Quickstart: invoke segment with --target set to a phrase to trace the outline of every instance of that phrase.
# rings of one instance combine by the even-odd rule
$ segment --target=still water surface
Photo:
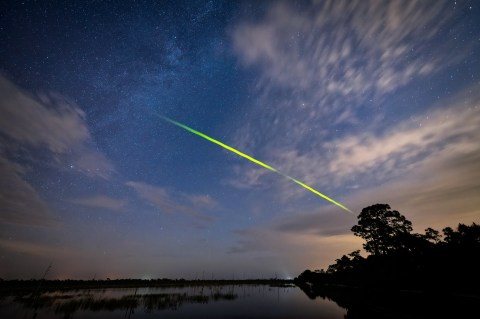
[[[267,285],[235,285],[231,286],[181,287],[110,289],[94,289],[43,293],[35,297],[30,295],[5,297],[0,300],[0,318],[121,318],[300,318],[344,318],[346,311],[331,300],[319,298],[311,300],[298,287],[271,287]]]

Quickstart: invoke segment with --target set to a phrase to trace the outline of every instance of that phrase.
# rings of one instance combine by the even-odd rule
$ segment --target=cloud
[[[406,120],[389,129],[383,134],[366,133],[347,136],[322,145],[316,154],[304,154],[300,155],[295,152],[284,153],[282,162],[287,163],[303,177],[313,173],[315,180],[328,180],[331,184],[332,178],[326,179],[327,176],[333,177],[337,185],[348,180],[353,176],[363,176],[367,174],[378,181],[400,175],[409,170],[414,166],[430,160],[441,153],[448,154],[453,157],[461,157],[465,154],[477,151],[479,147],[476,142],[479,138],[480,117],[478,111],[470,108],[463,108],[453,104],[448,108],[438,109],[423,115],[419,120]],[[320,163],[322,158],[324,163],[322,173],[318,174],[309,162]],[[478,98],[470,102],[472,106],[480,102]],[[321,152],[326,152],[330,156],[322,156]]]
[[[320,235],[314,232],[295,232],[280,230],[270,225],[270,227],[254,227],[235,231],[238,238],[237,243],[227,251],[231,254],[239,254],[245,259],[252,255],[260,257],[270,256],[282,263],[284,268],[289,270],[289,273],[297,274],[306,269],[314,269],[325,268],[337,258],[356,249],[361,249],[361,240],[351,234],[328,234]]]
[[[344,177],[349,175],[370,172],[376,168],[381,168],[381,175],[388,175],[401,174],[405,169],[409,169],[412,164],[418,165],[418,163],[429,158],[442,151],[451,150],[453,156],[459,156],[478,149],[475,140],[479,138],[478,127],[480,127],[480,118],[478,111],[454,105],[447,109],[440,109],[433,111],[419,119],[404,121],[381,136],[368,133],[352,136],[326,144],[325,148],[334,148],[333,155],[328,166],[328,172],[337,176]],[[480,103],[478,99],[470,103]]]
[[[77,149],[77,154],[73,155],[76,157],[72,160],[76,164],[75,168],[80,172],[88,176],[93,177],[99,177],[105,179],[109,179],[115,171],[113,164],[108,160],[104,154],[87,146],[82,146]]]
[[[208,195],[190,195],[188,197],[191,203],[196,207],[211,209],[215,208],[215,207],[219,204]]]
[[[448,226],[456,226],[458,222],[468,223],[480,221],[480,130],[480,114],[477,109],[480,104],[480,94],[467,100],[458,97],[447,103],[450,107],[435,110],[428,117],[424,116],[421,121],[417,119],[400,123],[382,136],[374,136],[369,134],[346,137],[347,143],[337,142],[338,147],[326,165],[326,178],[331,181],[337,176],[345,183],[350,179],[356,180],[358,184],[351,191],[344,204],[358,213],[362,208],[377,203],[387,203],[410,219],[413,223],[416,231],[421,232],[427,227],[442,228]],[[323,235],[333,232],[341,233],[344,216],[338,212],[336,216],[330,212],[334,207],[325,206],[312,214],[299,214],[279,222],[275,229],[284,232],[303,234],[314,233]],[[288,159],[295,162],[295,156]],[[301,158],[296,164],[303,163]],[[460,100],[462,106],[456,105]],[[342,169],[348,170],[346,174]]]
[[[155,186],[141,182],[130,181],[126,183],[126,185],[133,188],[141,198],[147,201],[151,205],[165,213],[183,213],[205,221],[211,221],[212,217],[204,213],[204,211],[211,209],[217,206],[217,203],[207,195],[189,195],[182,193],[174,194],[170,193],[166,188]]]
[[[38,225],[50,225],[58,223],[56,218],[42,198],[42,196],[28,180],[29,173],[45,163],[57,169],[59,174],[64,167],[68,167],[88,176],[108,179],[114,171],[113,165],[105,156],[94,147],[92,138],[87,126],[84,112],[72,102],[57,94],[41,94],[35,96],[18,87],[0,74],[0,140],[2,146],[0,150],[0,201],[1,221],[7,223]]]
[[[255,84],[255,101],[247,117],[239,128],[234,145],[240,149],[248,151],[273,164],[278,155],[300,157],[306,148],[317,148],[315,142],[329,140],[340,129],[347,127],[358,130],[377,128],[383,124],[381,120],[387,111],[393,111],[386,101],[395,92],[411,83],[439,72],[459,61],[466,53],[457,51],[450,41],[439,41],[444,34],[443,28],[452,21],[452,13],[447,2],[441,1],[429,2],[413,1],[406,4],[401,1],[333,1],[309,2],[298,6],[285,0],[267,6],[266,13],[260,17],[241,20],[233,27],[231,32],[235,52],[244,66],[258,70],[259,78]],[[235,183],[241,186],[255,181],[259,174],[250,173],[244,183],[241,179]],[[368,123],[364,122],[368,115]],[[398,21],[402,22],[398,28]]]
[[[271,150],[271,157],[276,159],[275,166],[315,186],[344,188],[349,195],[341,202],[358,214],[364,207],[377,203],[387,203],[413,221],[414,231],[421,232],[428,227],[439,229],[449,226],[455,227],[459,223],[480,223],[480,129],[480,90],[474,86],[414,118],[404,120],[385,129],[380,133],[367,132],[360,134],[350,134],[302,152],[292,151]],[[312,269],[325,267],[343,254],[361,248],[362,241],[351,234],[350,229],[356,222],[356,218],[331,205],[316,208],[310,204],[306,204],[286,217],[278,217],[267,225],[246,229],[236,233],[239,238],[236,245],[231,248],[230,253],[254,253],[260,250],[288,253],[290,259],[302,250],[306,255],[297,257]],[[279,178],[280,184],[270,183],[278,188],[279,198],[284,200],[297,198],[306,193]],[[257,186],[261,179],[253,181],[252,188]],[[472,95],[465,92],[477,92]],[[316,254],[318,259],[312,257]]]
[[[235,246],[232,246],[227,252],[231,254],[247,253],[256,252],[264,252],[269,250],[268,239],[270,233],[266,229],[262,230],[258,228],[249,228],[247,229],[236,230],[232,232],[240,238]]]
[[[51,99],[45,95],[39,100],[22,91],[4,77],[0,75],[0,90],[2,107],[0,109],[0,128],[1,132],[16,141],[38,147],[47,147],[52,153],[66,153],[74,145],[81,143],[90,137],[88,130],[84,124],[85,115],[79,108],[73,107],[66,101],[61,101],[58,96]],[[48,105],[56,104],[56,108],[49,108]]]
[[[67,250],[53,247],[49,245],[42,244],[29,242],[25,241],[12,240],[0,239],[0,246],[5,250],[11,251],[11,252],[43,257],[48,256],[65,256],[70,254]]]
[[[59,276],[59,273],[62,269],[67,271],[73,270],[72,274],[81,272],[83,269],[87,269],[92,263],[92,258],[86,258],[79,249],[74,250],[54,244],[50,244],[39,242],[38,239],[34,240],[8,239],[0,238],[0,250],[2,257],[2,262],[0,265],[0,271],[3,279],[20,279],[43,278],[48,266],[48,270],[47,279],[61,279],[72,278],[72,276]]]
[[[409,82],[412,77],[427,75],[440,67],[440,60],[436,57],[425,61],[423,53],[429,49],[428,41],[437,36],[443,25],[451,15],[448,10],[448,3],[443,1],[427,2],[410,2],[406,5],[401,1],[380,2],[376,1],[332,1],[312,2],[303,6],[294,6],[290,1],[274,2],[260,21],[247,20],[236,25],[232,34],[235,50],[244,64],[260,66],[262,70],[262,85],[268,82],[283,88],[304,91],[314,90],[319,102],[331,95],[353,96],[358,97],[370,93],[375,95],[391,91]]]
[[[0,75],[0,104],[0,133],[4,135],[8,144],[12,144],[10,148],[18,147],[17,143],[25,149],[44,150],[48,151],[55,162],[67,162],[74,163],[74,167],[79,171],[90,176],[108,178],[114,171],[113,165],[107,160],[105,156],[93,147],[93,142],[86,123],[84,112],[72,102],[57,94],[41,94],[36,97],[17,87],[2,75]]]
[[[289,216],[279,221],[275,228],[277,230],[281,232],[295,233],[319,235],[320,236],[330,236],[350,234],[350,228],[356,224],[356,217],[351,214],[338,211],[338,208],[329,206],[316,213],[304,214],[296,214],[293,216]]]
[[[126,209],[127,201],[109,197],[102,195],[95,196],[79,199],[74,199],[70,202],[77,204],[85,206],[99,208],[103,208],[114,211],[123,211]]]
[[[355,189],[344,203],[358,214],[363,208],[376,203],[387,203],[400,212],[413,222],[415,231],[422,232],[425,228],[430,227],[441,229],[447,226],[455,226],[460,222],[469,224],[480,220],[480,146],[474,147],[465,143],[445,148],[411,167],[400,176],[385,183],[364,186]],[[336,207],[325,206],[310,214],[300,213],[279,220],[272,226],[275,230],[292,234],[326,236],[346,234],[350,233],[350,227],[357,223],[354,216],[339,211]]]
[[[440,230],[447,226],[455,227],[459,223],[480,223],[480,147],[473,136],[471,142],[476,144],[476,148],[468,143],[458,143],[454,146],[447,147],[415,165],[398,177],[385,183],[363,186],[354,190],[344,203],[358,214],[363,208],[376,203],[387,203],[404,215],[413,223],[414,231],[421,233],[428,227]],[[352,234],[350,228],[357,223],[356,217],[331,206],[323,206],[310,213],[292,212],[292,215],[272,220],[269,224],[245,229],[235,232],[238,238],[236,243],[230,248],[229,253],[240,254],[260,254],[266,252],[286,257],[281,259],[289,263],[290,267],[298,272],[305,268],[314,269],[325,268],[342,255],[361,248],[363,241]]]
[[[425,228],[430,227],[441,229],[447,226],[455,226],[459,223],[480,222],[480,167],[480,148],[460,155],[452,156],[452,148],[447,148],[427,160],[414,166],[400,177],[379,185],[362,187],[355,190],[344,203],[358,213],[365,207],[377,203],[387,203],[411,220],[416,232],[422,232]],[[343,229],[349,228],[356,223],[337,210],[334,215],[334,208],[326,206],[318,209],[316,213],[308,214],[300,214],[280,220],[275,226],[276,230],[293,234],[315,234],[322,236],[332,233],[341,234]],[[341,226],[345,223],[345,227]]]
[[[463,158],[479,151],[480,147],[477,141],[480,140],[480,115],[477,108],[480,103],[480,93],[466,95],[463,91],[447,101],[442,102],[414,117],[403,120],[376,133],[372,130],[359,133],[344,134],[342,137],[325,140],[310,141],[311,147],[306,149],[283,146],[269,149],[265,156],[272,159],[269,163],[284,172],[312,186],[322,190],[346,188],[356,189],[367,187],[372,184],[384,183],[394,178],[398,178],[419,166],[426,167],[433,161],[442,159],[443,163],[459,161]],[[262,169],[249,167],[240,180],[236,180],[234,185],[242,183],[243,187],[256,187],[265,181],[265,173]],[[281,197],[287,200],[305,193],[301,189],[295,188],[287,181],[280,184]],[[460,168],[449,165],[447,171],[453,171]],[[466,91],[477,92],[479,88],[475,86]]]
[[[47,205],[32,186],[24,180],[25,169],[19,165],[8,160],[0,154],[0,223],[9,223],[29,225],[41,225],[46,226],[58,224],[58,220]]]
[[[441,229],[447,226],[453,227],[460,223],[480,222],[480,147],[473,149],[467,149],[467,145],[457,144],[459,152],[455,152],[455,147],[446,148],[432,157],[414,166],[401,177],[378,186],[361,188],[350,197],[347,202],[351,204],[357,212],[365,206],[373,204],[372,199],[376,202],[388,203],[395,209],[399,211],[412,221],[415,231],[422,232],[427,226]]]
[[[235,52],[243,65],[252,71],[258,72],[259,78],[252,86],[253,102],[230,144],[321,191],[355,211],[376,203],[388,203],[412,221],[417,232],[427,227],[442,228],[460,222],[471,223],[480,219],[480,157],[480,112],[480,89],[477,85],[455,93],[447,100],[423,105],[410,112],[410,106],[398,105],[401,94],[412,94],[412,86],[423,80],[437,83],[433,76],[445,71],[466,57],[469,50],[458,51],[455,43],[444,38],[446,28],[455,31],[460,20],[447,2],[357,1],[338,1],[306,2],[301,5],[276,1],[266,6],[265,14],[237,21],[231,32]],[[230,184],[240,188],[269,190],[281,202],[300,204],[289,216],[279,215],[271,223],[237,231],[238,242],[230,248],[231,253],[254,254],[265,251],[286,255],[292,264],[297,263],[297,269],[325,267],[343,254],[361,248],[362,240],[350,234],[350,229],[356,222],[355,218],[326,203],[319,207],[317,202],[304,201],[312,194],[284,179],[276,177],[263,168],[239,164]],[[433,91],[418,96],[428,100]],[[294,206],[285,205],[283,213]]]

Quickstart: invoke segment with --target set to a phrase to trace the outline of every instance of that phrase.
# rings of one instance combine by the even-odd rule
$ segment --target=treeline
[[[377,288],[398,290],[444,291],[480,294],[480,225],[473,223],[471,225],[459,224],[455,230],[449,227],[443,229],[441,233],[433,228],[427,228],[424,234],[412,233],[412,223],[397,211],[392,210],[388,204],[376,204],[363,209],[359,215],[357,225],[352,227],[353,234],[365,240],[363,247],[369,255],[363,258],[358,250],[343,256],[330,265],[327,270],[305,271],[295,279],[296,284],[313,294],[320,286],[331,285],[344,285],[352,287]]]

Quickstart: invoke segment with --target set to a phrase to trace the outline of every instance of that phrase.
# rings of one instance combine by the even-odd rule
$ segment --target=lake
[[[327,298],[316,298],[312,300],[297,287],[293,286],[274,287],[266,285],[223,285],[217,286],[135,288],[81,289],[77,290],[45,292],[35,296],[30,295],[3,296],[0,302],[0,318],[141,318],[317,318],[344,318],[346,310]]]
[[[292,318],[367,319],[394,318],[469,318],[478,317],[478,306],[480,302],[480,296],[436,291],[425,292],[413,291],[373,291],[337,286],[320,286],[315,288],[315,293],[307,286],[298,287],[286,284],[275,285],[261,284],[228,284],[218,285],[206,285],[145,287],[139,288],[112,288],[57,290],[47,290],[33,288],[23,289],[24,293],[18,291],[14,294],[4,293],[0,295],[0,318],[78,318],[82,319],[99,318],[277,318],[287,319]]]

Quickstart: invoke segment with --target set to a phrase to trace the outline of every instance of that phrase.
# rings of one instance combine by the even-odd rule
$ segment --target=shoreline
[[[133,288],[178,287],[213,286],[250,285],[268,285],[272,287],[295,287],[294,280],[280,279],[244,279],[240,280],[234,279],[208,280],[164,279],[128,279],[94,280],[25,280],[6,280],[0,281],[0,294],[4,295],[10,293],[30,291],[32,292],[39,291],[71,290],[80,289],[98,289],[121,288]]]

